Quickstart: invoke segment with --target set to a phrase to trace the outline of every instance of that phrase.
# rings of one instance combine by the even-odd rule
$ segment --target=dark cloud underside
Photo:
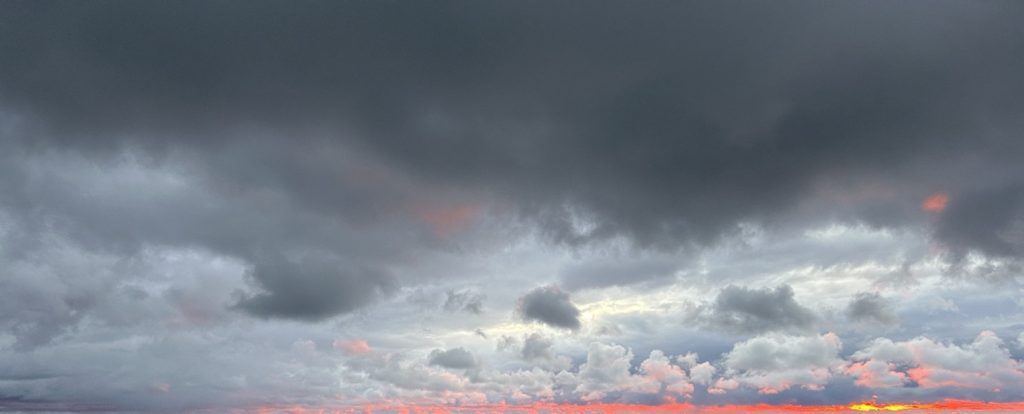
[[[744,333],[759,333],[775,331],[809,331],[819,319],[811,310],[801,305],[795,300],[793,288],[788,285],[782,285],[775,288],[753,289],[730,285],[721,290],[712,304],[708,305],[697,318],[711,328]]]
[[[349,3],[194,2],[160,4],[9,2],[0,18],[0,107],[17,122],[2,144],[9,155],[68,151],[107,161],[129,148],[148,162],[182,168],[197,178],[206,191],[175,200],[172,213],[132,200],[100,209],[63,191],[47,195],[17,163],[4,168],[4,206],[16,212],[54,218],[94,246],[198,245],[249,262],[259,294],[238,304],[255,315],[315,319],[349,311],[388,291],[390,261],[426,244],[419,240],[358,240],[316,231],[337,225],[339,234],[358,234],[358,227],[392,222],[410,206],[449,194],[488,202],[536,227],[551,240],[572,246],[624,237],[640,247],[678,248],[711,244],[749,222],[774,225],[834,218],[894,228],[924,223],[919,201],[935,191],[947,191],[953,200],[935,235],[957,249],[1020,257],[1019,234],[1001,234],[1003,224],[1020,222],[1019,190],[988,192],[984,188],[1020,189],[1022,142],[1017,135],[1024,106],[1022,5],[1015,2],[935,2],[925,9],[904,2],[844,3],[784,2],[763,3],[597,2],[585,7],[547,2]],[[275,250],[324,256],[331,265],[305,270],[263,254]],[[620,275],[566,278],[572,288],[619,284]],[[275,196],[288,201],[247,219],[242,210],[269,206]],[[326,279],[340,295],[322,298],[315,287]],[[656,279],[666,274],[659,267],[637,278]],[[296,214],[311,214],[296,224]]]
[[[572,329],[579,329],[581,325],[579,318],[580,311],[571,301],[568,293],[563,292],[555,286],[544,286],[532,290],[518,300],[517,313],[526,321],[537,321],[554,327]]]
[[[441,366],[446,368],[461,369],[468,369],[476,366],[476,360],[470,352],[460,347],[443,351],[439,350],[433,350],[429,356],[429,364]]]

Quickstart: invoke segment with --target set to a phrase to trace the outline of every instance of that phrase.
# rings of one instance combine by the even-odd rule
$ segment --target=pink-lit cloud
[[[333,347],[343,352],[348,355],[360,355],[370,353],[372,350],[367,341],[362,339],[350,339],[348,340],[338,339],[333,342]]]
[[[869,346],[851,355],[853,362],[847,367],[847,372],[856,378],[857,384],[867,387],[878,388],[901,387],[913,383],[922,388],[964,388],[997,391],[1010,387],[1018,387],[1024,383],[1024,365],[1011,356],[1003,341],[991,331],[982,331],[972,343],[961,345],[938,342],[932,339],[920,337],[906,341],[894,341],[884,338],[877,339]]]
[[[945,192],[936,192],[923,200],[921,204],[922,211],[923,210],[930,213],[940,213],[945,210],[949,201],[949,195]]]

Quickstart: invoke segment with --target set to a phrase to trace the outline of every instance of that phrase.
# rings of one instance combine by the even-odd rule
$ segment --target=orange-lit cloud
[[[949,200],[949,195],[945,192],[937,192],[924,199],[921,205],[922,210],[932,213],[941,213],[946,207]]]
[[[334,348],[338,349],[349,355],[359,355],[371,352],[371,349],[367,341],[361,339],[345,340],[338,339],[333,342]]]
[[[436,235],[442,238],[446,238],[461,229],[477,216],[480,211],[480,206],[475,204],[462,204],[448,207],[428,208],[418,209],[417,216],[425,223],[430,226]]]
[[[895,387],[904,386],[909,380],[907,374],[896,370],[895,364],[884,361],[865,361],[851,363],[846,369],[847,373],[856,379],[855,383],[863,387],[872,388]]]

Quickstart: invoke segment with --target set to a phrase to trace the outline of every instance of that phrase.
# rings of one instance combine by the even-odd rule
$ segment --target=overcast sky
[[[342,1],[0,2],[0,410],[177,412],[299,406],[532,404],[537,403],[847,404],[855,401],[1024,400],[1024,2],[1014,1]]]

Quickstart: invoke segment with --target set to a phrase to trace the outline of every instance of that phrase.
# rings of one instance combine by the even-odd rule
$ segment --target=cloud
[[[551,348],[554,345],[552,340],[544,337],[537,333],[532,333],[524,340],[521,352],[522,358],[527,360],[540,359],[551,359],[553,355]]]
[[[792,288],[786,284],[773,288],[753,289],[731,285],[722,289],[716,297],[714,302],[699,309],[695,319],[710,328],[743,333],[757,333],[773,331],[804,331],[813,327],[819,321],[812,311],[796,302]]]
[[[932,213],[941,213],[947,206],[949,199],[949,195],[944,192],[938,192],[929,196],[922,201],[921,207],[924,211]]]
[[[726,369],[725,378],[756,389],[763,394],[774,394],[797,386],[812,390],[820,390],[831,380],[834,371],[842,367],[843,363],[839,356],[842,344],[838,336],[832,333],[816,336],[794,336],[775,334],[757,337],[735,344],[732,350],[723,356],[723,365]],[[717,386],[724,391],[730,389]]]
[[[349,355],[357,355],[368,354],[372,350],[367,341],[363,339],[356,339],[346,340],[338,339],[333,342],[333,347],[340,350]]]
[[[708,361],[698,362],[698,355],[692,352],[684,355],[677,356],[676,359],[680,366],[687,369],[691,379],[694,384],[710,385],[717,368]]]
[[[497,351],[504,351],[516,348],[518,345],[518,339],[514,337],[506,335],[504,335],[497,339],[496,348]]]
[[[621,346],[612,344],[592,343],[588,349],[586,361],[580,365],[578,373],[575,378],[576,386],[574,391],[582,401],[629,400],[630,396],[639,394],[658,395],[680,399],[688,398],[692,395],[694,388],[683,368],[672,363],[670,358],[659,350],[652,350],[648,358],[640,362],[636,374],[632,373],[631,362],[633,355],[632,351]]]
[[[949,247],[956,258],[960,258],[972,251],[995,257],[1024,258],[1024,186],[1018,184],[1004,187],[979,189],[962,195],[951,201],[947,209],[942,213],[935,229],[935,237]]]
[[[689,377],[683,369],[679,366],[671,363],[669,358],[660,350],[652,350],[648,358],[640,363],[640,375],[646,381],[657,384],[657,393],[677,397],[689,397],[693,394],[694,388]]]
[[[243,296],[235,306],[253,315],[261,317],[279,317],[317,321],[364,306],[394,289],[391,275],[368,269],[339,273],[338,268],[344,268],[345,264],[332,257],[306,257],[295,260],[285,258],[257,264],[251,275],[265,291],[251,296]]]
[[[426,208],[422,209],[418,212],[418,216],[426,223],[431,226],[435,234],[441,238],[447,238],[467,225],[480,213],[481,207],[477,205],[468,204],[448,207]]]
[[[630,362],[633,358],[632,351],[621,346],[596,343],[592,343],[588,348],[586,360],[580,367],[577,377],[578,384],[575,390],[585,401],[599,401],[603,399],[611,392],[623,391],[632,387],[632,377],[630,373]]]
[[[487,296],[471,290],[461,290],[449,289],[446,293],[446,298],[443,307],[444,310],[450,312],[462,311],[474,314],[481,314],[483,311],[483,301]]]
[[[581,325],[579,319],[580,311],[570,300],[568,293],[561,292],[554,284],[533,289],[518,300],[517,312],[524,320],[540,322],[554,327],[575,330],[579,329]]]
[[[531,16],[541,12],[529,4],[477,5],[467,8],[415,6],[416,19],[377,4],[339,6],[323,2],[285,10],[273,5],[247,10],[245,20],[237,20],[237,10],[219,5],[108,5],[98,8],[17,7],[3,20],[0,50],[10,63],[0,74],[3,108],[16,114],[50,145],[103,153],[125,144],[156,153],[193,149],[211,153],[234,148],[244,134],[247,150],[228,152],[209,175],[274,165],[245,179],[225,173],[223,182],[246,189],[287,187],[297,204],[366,215],[394,200],[366,182],[388,182],[379,169],[360,171],[362,198],[331,190],[339,177],[297,158],[294,150],[354,148],[425,185],[495,195],[555,240],[575,244],[626,237],[643,246],[674,247],[715,242],[747,221],[781,221],[817,195],[819,184],[837,179],[864,183],[884,171],[895,188],[947,188],[951,195],[976,183],[958,172],[973,167],[970,155],[985,159],[993,180],[1012,180],[1021,170],[1013,164],[1022,147],[998,129],[1014,127],[1021,88],[1012,82],[1024,63],[1015,53],[1016,7],[1003,4],[967,5],[948,2],[939,7],[945,12],[906,23],[918,11],[901,5],[758,6],[744,10],[670,3],[632,9],[608,4],[583,17],[567,6],[545,5],[543,25],[493,16]],[[910,223],[924,195],[908,191],[871,208],[846,208],[858,219],[891,225]],[[475,216],[475,204],[445,199],[416,215],[439,234],[449,234]],[[942,24],[963,40],[939,55],[932,46]],[[726,40],[747,30],[765,34],[764,41],[779,47],[767,49]],[[164,30],[184,22],[195,28],[194,35]],[[669,22],[692,17],[715,25],[676,25]],[[600,51],[573,47],[583,40],[607,46]],[[267,56],[283,56],[297,65],[281,66]],[[710,46],[701,42],[671,42],[667,39],[714,39]],[[38,28],[61,27],[50,36],[36,35]],[[581,80],[572,68],[587,68],[591,76]],[[950,173],[927,175],[939,163]],[[650,56],[659,56],[657,65],[639,65]],[[978,34],[974,18],[989,22]],[[455,31],[439,34],[436,27],[453,27]],[[293,151],[276,151],[276,145],[292,146]],[[815,26],[795,25],[812,18]],[[112,20],[130,14],[132,22]],[[481,28],[480,21],[501,21]],[[958,16],[952,23],[938,16]],[[234,30],[220,30],[226,20]]]
[[[891,325],[898,324],[898,319],[893,311],[889,302],[876,293],[861,292],[855,295],[848,304],[845,311],[847,317],[851,320],[857,322],[866,322],[884,325]]]
[[[893,341],[887,338],[876,338],[869,346],[854,353],[847,371],[856,378],[857,385],[874,388],[885,388],[915,386],[921,388],[940,388],[947,387],[1003,391],[1019,390],[1024,380],[1024,365],[1011,356],[1003,341],[991,331],[983,331],[971,343],[960,345],[938,342],[932,339],[921,337],[905,341]]]
[[[477,360],[471,353],[462,347],[449,349],[444,351],[435,349],[429,354],[429,364],[455,369],[471,369],[477,367]]]
[[[713,378],[717,370],[711,363],[705,361],[690,368],[690,376],[695,384],[710,385]]]
[[[613,260],[591,260],[568,267],[561,273],[561,286],[570,291],[574,291],[583,289],[633,285],[648,283],[669,283],[680,265],[671,260],[643,258],[639,259],[623,258],[617,258]]]
[[[957,297],[960,312],[905,323],[898,337],[876,346],[849,364],[852,381],[880,385],[891,396],[989,396],[990,388],[1014,389],[1016,364],[988,334],[972,343],[949,342],[978,328],[1018,333],[1017,312],[1008,289],[978,287],[977,281],[1014,281],[1024,264],[1024,168],[1021,6],[1013,2],[934,1],[927,10],[901,2],[761,3],[739,8],[712,2],[599,3],[580,14],[578,5],[537,1],[418,4],[307,2],[295,6],[257,0],[243,5],[219,2],[66,4],[17,1],[0,12],[0,343],[2,399],[94,402],[106,411],[244,411],[254,402],[310,401],[558,401],[685,398],[692,382],[707,386],[716,404],[776,390],[802,402],[846,398],[841,385],[804,400],[832,374],[830,341],[809,334],[835,321],[814,316],[822,302],[847,304],[850,319],[885,320],[891,315],[872,297],[854,297],[872,278],[905,264],[917,283],[910,295],[951,294],[933,275],[956,275],[985,305]],[[507,323],[508,314],[572,331],[553,346]],[[687,326],[676,330],[678,303],[694,292],[720,290]],[[634,357],[629,349],[731,353],[726,360],[671,359],[669,351]],[[775,372],[744,363],[758,346],[780,361]],[[483,354],[477,327],[514,353]],[[476,364],[469,376],[440,363],[458,361],[464,352]],[[327,347],[340,336],[368,341],[339,352]],[[611,334],[624,345],[590,346],[591,333]],[[791,243],[793,236],[823,227],[839,233]],[[922,318],[915,301],[901,298],[900,316]],[[587,305],[595,330],[581,329],[581,312],[571,299]],[[719,332],[760,336],[732,345]],[[473,319],[436,315],[439,307]],[[524,292],[553,279],[560,284]]]

